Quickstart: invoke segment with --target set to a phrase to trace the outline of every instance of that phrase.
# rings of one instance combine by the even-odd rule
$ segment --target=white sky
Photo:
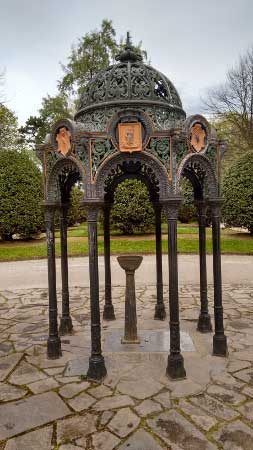
[[[0,0],[0,71],[6,69],[4,92],[8,107],[16,112],[20,123],[24,123],[30,115],[36,115],[43,96],[56,94],[56,81],[63,75],[59,62],[66,63],[72,44],[85,33],[99,27],[104,18],[112,19],[118,38],[126,35],[126,31],[130,30],[134,43],[143,42],[143,48],[147,50],[152,65],[169,77],[178,89],[185,109],[187,113],[201,112],[201,98],[207,88],[224,80],[227,69],[237,62],[239,55],[244,53],[253,43],[253,0],[98,0]]]

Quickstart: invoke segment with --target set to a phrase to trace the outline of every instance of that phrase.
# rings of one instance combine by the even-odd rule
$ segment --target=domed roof
[[[101,72],[89,82],[84,93],[80,98],[79,109],[75,117],[76,118],[86,112],[93,110],[102,106],[138,104],[143,105],[154,105],[166,107],[184,113],[179,95],[173,84],[167,77],[157,70],[150,66],[143,63],[141,55],[135,51],[128,38],[124,49],[116,58],[120,63],[108,67],[106,70]]]

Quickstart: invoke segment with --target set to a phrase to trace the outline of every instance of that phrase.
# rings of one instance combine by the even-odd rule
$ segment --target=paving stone
[[[252,385],[253,385],[253,367],[251,367],[251,368],[243,370],[240,371],[235,373],[234,376],[240,380],[241,380]]]
[[[155,440],[151,435],[142,429],[139,429],[129,438],[123,444],[119,446],[118,450],[163,450],[162,448]]]
[[[17,368],[11,375],[9,379],[10,382],[17,385],[25,385],[40,380],[48,378],[45,374],[26,362],[22,361]]]
[[[97,417],[88,413],[82,416],[77,416],[59,421],[57,424],[57,442],[60,443],[68,442],[72,440],[80,438],[85,436],[96,431],[96,423]],[[78,441],[77,444],[81,445]]]
[[[251,425],[253,425],[253,401],[251,401],[246,403],[238,409],[241,413],[247,420],[251,422]]]
[[[172,390],[171,394],[171,398],[179,398],[183,397],[200,393],[203,391],[203,386],[199,384],[198,384],[193,381],[189,379],[177,381],[169,382],[168,385],[171,390]]]
[[[191,417],[191,418],[195,423],[206,431],[209,431],[213,426],[217,424],[217,420],[213,417],[208,415],[205,411],[201,410],[201,408],[194,406],[187,401],[185,400],[180,400],[178,405],[177,407],[179,408],[185,413]]]
[[[253,350],[244,350],[246,351],[235,352],[233,353],[232,357],[233,361],[235,359],[245,361],[253,362]]]
[[[120,439],[119,439],[111,433],[107,431],[103,431],[105,432],[96,433],[92,436],[92,440],[93,446],[95,450],[112,450],[120,443]]]
[[[214,437],[224,450],[252,450],[253,434],[253,430],[242,422],[238,420],[237,421],[229,424],[224,425],[218,432],[214,433]]]
[[[242,393],[248,396],[249,397],[253,398],[253,387],[246,386],[242,391]]]
[[[115,414],[115,415],[108,425],[108,428],[117,435],[121,437],[125,437],[137,428],[140,422],[140,418],[135,414],[132,412],[130,408],[124,408],[120,410]]]
[[[9,374],[14,368],[18,363],[23,356],[22,352],[17,354],[12,354],[8,356],[1,357],[0,360],[0,381],[3,381]]]
[[[160,412],[162,409],[161,405],[158,403],[150,399],[146,399],[139,405],[136,408],[135,406],[135,411],[136,411],[138,415],[143,417],[156,412]]]
[[[228,366],[228,372],[235,372],[249,367],[250,365],[250,363],[245,361],[241,361],[237,360],[239,361],[232,361]]]
[[[244,384],[240,382],[230,374],[225,372],[221,372],[212,371],[211,376],[212,379],[214,383],[230,389],[235,388],[233,387],[240,389],[243,385]],[[233,375],[237,376],[237,373]]]
[[[8,402],[8,401],[20,399],[26,395],[28,391],[26,389],[15,387],[11,385],[4,383],[0,383],[0,401],[4,402]]]
[[[32,383],[28,385],[29,389],[35,394],[37,394],[42,393],[47,391],[52,390],[58,387],[59,385],[56,380],[53,379],[55,378],[45,378],[47,379],[40,380],[36,382]]]
[[[44,372],[48,374],[50,376],[58,375],[62,373],[64,369],[62,368],[64,367],[59,367],[57,368],[52,368],[44,369]]]
[[[234,405],[237,405],[246,400],[245,396],[236,392],[235,391],[235,390],[223,388],[222,386],[211,385],[207,390],[207,393],[215,397],[222,402],[227,403]]]
[[[170,392],[166,391],[168,392],[163,392],[154,397],[154,400],[160,403],[166,409],[171,407],[171,396]]]
[[[101,416],[100,421],[101,426],[105,426],[113,416],[115,414],[111,411],[104,411]]]
[[[75,382],[80,382],[80,377],[77,376],[73,377],[67,377],[60,375],[56,375],[55,377],[58,382],[62,384],[67,384]],[[48,374],[48,370],[54,370],[52,369],[48,369],[46,370],[45,368],[45,370]]]
[[[84,382],[68,384],[60,389],[59,392],[59,394],[65,398],[71,398],[83,391],[87,389],[90,385],[90,383],[85,381]]]
[[[154,395],[160,391],[164,386],[161,384],[153,380],[135,380],[133,381],[122,381],[118,384],[117,389],[119,391],[123,394],[125,394],[129,395],[138,399],[144,399]]]
[[[23,432],[45,424],[68,415],[70,411],[64,403],[56,393],[51,392],[34,396],[8,404],[0,405],[0,440],[2,440],[16,435]]]
[[[134,401],[129,396],[125,395],[116,395],[111,397],[107,397],[98,401],[93,407],[94,410],[100,411],[128,406],[132,406],[134,405]]]
[[[101,398],[105,397],[110,396],[113,394],[112,390],[108,388],[108,387],[104,385],[100,385],[99,387],[93,388],[88,391],[88,393],[92,395],[94,397],[98,399]]]
[[[188,421],[177,412],[174,410],[170,410],[172,411],[162,413],[157,416],[153,419],[147,420],[148,424],[155,433],[168,444],[177,450],[184,450],[188,449],[193,450],[217,450],[217,448],[207,440],[205,436],[199,431]]]
[[[235,411],[229,408],[222,403],[211,397],[205,394],[202,394],[196,397],[191,397],[190,400],[192,403],[200,407],[212,415],[225,420],[235,419],[239,415]]]
[[[79,412],[89,408],[96,400],[91,396],[84,392],[82,393],[68,401],[68,405],[72,407],[74,410]]]
[[[66,444],[62,445],[59,448],[59,450],[82,450],[85,448],[77,446],[70,444],[68,444],[64,445]]]
[[[26,434],[9,440],[6,445],[5,450],[51,450],[51,444],[53,431],[53,427],[49,427],[37,430],[27,433]]]

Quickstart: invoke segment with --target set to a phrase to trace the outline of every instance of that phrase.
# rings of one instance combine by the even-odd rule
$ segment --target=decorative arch
[[[117,153],[107,158],[107,159],[99,168],[94,182],[95,196],[103,201],[107,193],[115,186],[126,178],[134,178],[139,179],[145,183],[150,191],[156,193],[160,200],[168,199],[172,191],[172,187],[169,181],[166,169],[158,159],[149,153],[142,151],[144,152],[129,155],[129,153]]]
[[[203,197],[205,184],[207,188],[210,198],[214,198],[218,197],[218,182],[215,173],[214,169],[210,161],[204,155],[198,154],[189,154],[184,158],[179,166],[177,174],[177,190],[180,191],[180,182],[183,177],[185,177],[189,179],[193,185],[195,197],[200,199]]]
[[[74,183],[80,179],[85,187],[85,172],[84,168],[78,160],[71,156],[67,158],[64,157],[56,161],[52,168],[48,177],[46,188],[46,196],[47,200],[55,202],[61,200],[65,202],[69,200],[70,191]]]

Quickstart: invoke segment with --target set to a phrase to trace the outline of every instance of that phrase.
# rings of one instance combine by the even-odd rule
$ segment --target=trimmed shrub
[[[222,211],[223,220],[227,226],[244,227],[248,229],[251,234],[253,234],[253,151],[246,153],[231,166],[224,175],[223,182],[223,191],[224,203]]]
[[[124,234],[132,234],[137,231],[142,232],[152,230],[155,220],[154,210],[149,198],[149,194],[146,186],[141,181],[133,179],[127,179],[116,187],[114,198],[114,204],[111,213],[111,223]]]
[[[44,226],[44,221],[41,204],[43,198],[42,187],[42,175],[39,169],[36,165],[30,158],[27,152],[23,151],[10,150],[0,151],[0,234],[3,240],[11,240],[13,234],[18,234],[25,238],[29,238],[34,234],[39,233]]]

